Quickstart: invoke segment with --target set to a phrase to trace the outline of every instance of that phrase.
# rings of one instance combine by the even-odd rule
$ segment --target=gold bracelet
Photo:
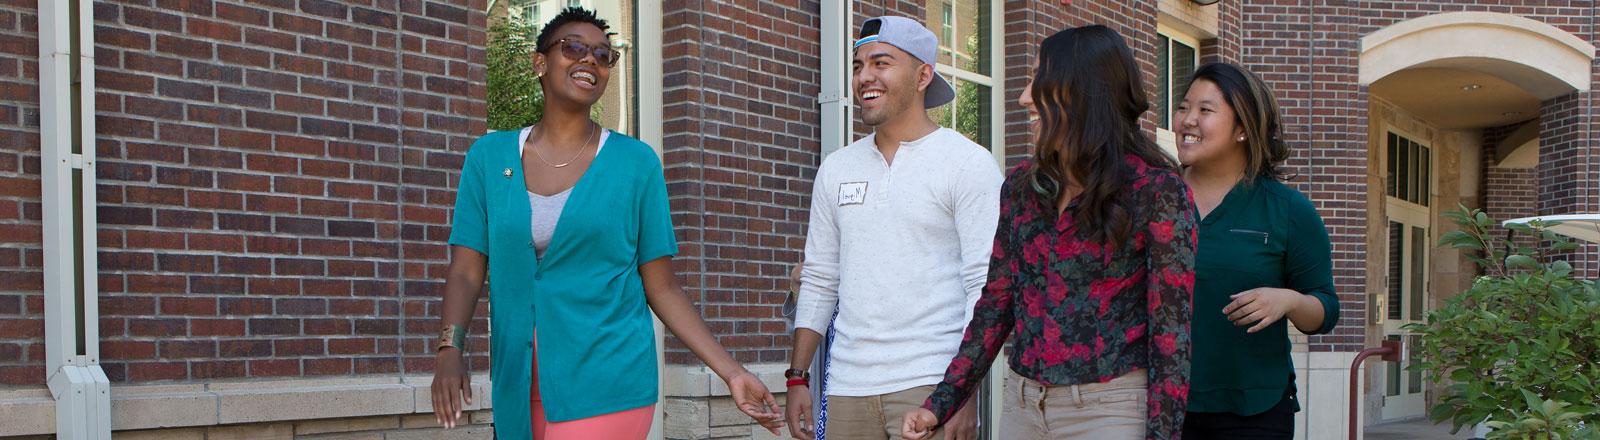
[[[464,351],[465,340],[466,336],[466,330],[463,326],[451,325],[446,325],[441,329],[437,346],[435,351],[441,351],[446,348],[455,348]]]

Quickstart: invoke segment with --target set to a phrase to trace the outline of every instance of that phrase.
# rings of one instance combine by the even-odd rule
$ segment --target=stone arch
[[[1426,16],[1399,22],[1361,38],[1362,50],[1359,61],[1359,82],[1366,86],[1396,72],[1415,67],[1440,67],[1473,70],[1503,78],[1541,99],[1551,99],[1579,90],[1589,90],[1595,46],[1553,26],[1528,18],[1507,14],[1484,12],[1453,12]]]

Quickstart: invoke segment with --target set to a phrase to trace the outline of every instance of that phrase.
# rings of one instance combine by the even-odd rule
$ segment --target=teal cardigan
[[[588,169],[578,180],[562,212],[543,259],[536,258],[531,236],[530,212],[516,130],[489,133],[476,140],[464,159],[449,244],[473,249],[487,256],[491,327],[490,344],[491,375],[497,436],[506,440],[530,440],[530,392],[533,338],[537,327],[540,390],[548,421],[570,421],[655,404],[658,393],[655,335],[638,266],[677,251],[662,168],[656,153],[644,142],[613,132]]]

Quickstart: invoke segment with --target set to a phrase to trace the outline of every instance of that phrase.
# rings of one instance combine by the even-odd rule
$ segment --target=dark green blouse
[[[1270,409],[1295,390],[1288,316],[1256,333],[1245,333],[1248,327],[1234,326],[1222,312],[1232,295],[1260,287],[1286,288],[1316,297],[1324,309],[1324,323],[1313,334],[1328,333],[1339,320],[1339,304],[1331,274],[1331,248],[1326,228],[1316,209],[1303,194],[1275,180],[1262,177],[1250,184],[1240,183],[1228,193],[1220,204],[1200,221],[1192,327],[1193,355],[1188,411],[1195,412],[1226,412],[1251,416]]]

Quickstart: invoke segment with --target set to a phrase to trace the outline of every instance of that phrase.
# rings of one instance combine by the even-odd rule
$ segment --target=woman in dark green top
[[[1231,64],[1209,64],[1198,69],[1173,117],[1179,139],[1178,155],[1200,216],[1193,313],[1191,324],[1193,355],[1187,415],[1182,437],[1188,440],[1221,439],[1289,439],[1294,433],[1294,412],[1298,411],[1288,327],[1289,322],[1307,335],[1330,332],[1340,315],[1332,279],[1330,246],[1326,229],[1315,207],[1303,194],[1283,184],[1281,164],[1290,154],[1280,135],[1280,114],[1270,89],[1256,76]]]

